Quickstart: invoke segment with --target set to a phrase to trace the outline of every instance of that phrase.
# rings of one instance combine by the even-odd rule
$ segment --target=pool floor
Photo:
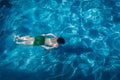
[[[120,0],[0,0],[0,80],[120,80]],[[66,42],[64,45],[60,45],[58,48],[50,50],[46,50],[39,46],[31,46],[17,45],[14,40],[14,35],[24,36],[29,35],[33,37],[43,34],[47,34],[48,33],[52,33],[58,36],[62,36]]]

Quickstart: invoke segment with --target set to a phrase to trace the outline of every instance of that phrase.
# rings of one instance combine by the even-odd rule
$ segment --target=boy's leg
[[[28,41],[18,42],[17,40],[16,44],[28,45],[33,45],[34,41]]]
[[[33,39],[29,36],[24,36],[19,38],[21,40],[29,40]]]
[[[24,37],[15,36],[15,40],[33,40],[35,39],[29,36],[22,36]]]

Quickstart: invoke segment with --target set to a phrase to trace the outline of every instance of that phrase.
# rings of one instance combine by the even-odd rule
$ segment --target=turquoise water
[[[0,80],[119,80],[120,78],[120,0],[0,0]],[[28,35],[33,36],[37,36],[44,33],[53,33],[59,36],[64,37],[66,41],[66,45],[61,45],[59,48],[51,50],[46,50],[38,46],[28,46],[18,45],[14,42],[13,38],[14,34],[22,36]]]

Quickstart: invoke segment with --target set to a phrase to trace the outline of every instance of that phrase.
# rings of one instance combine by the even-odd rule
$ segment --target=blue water
[[[120,0],[0,0],[0,80],[120,80]],[[51,50],[46,50],[38,46],[30,46],[16,45],[12,37],[16,34],[16,35],[25,36],[23,35],[37,36],[44,33],[53,33],[57,35],[57,36],[61,36],[65,38],[66,44],[59,47],[59,48]]]

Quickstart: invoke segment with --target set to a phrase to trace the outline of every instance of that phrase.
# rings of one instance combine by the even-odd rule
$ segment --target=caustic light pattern
[[[0,0],[0,80],[120,80],[120,0]],[[66,43],[58,48],[48,51],[38,46],[30,46],[16,45],[13,38],[14,34],[22,36],[26,35],[35,36],[39,35],[45,33],[53,33],[59,36],[64,36]]]

